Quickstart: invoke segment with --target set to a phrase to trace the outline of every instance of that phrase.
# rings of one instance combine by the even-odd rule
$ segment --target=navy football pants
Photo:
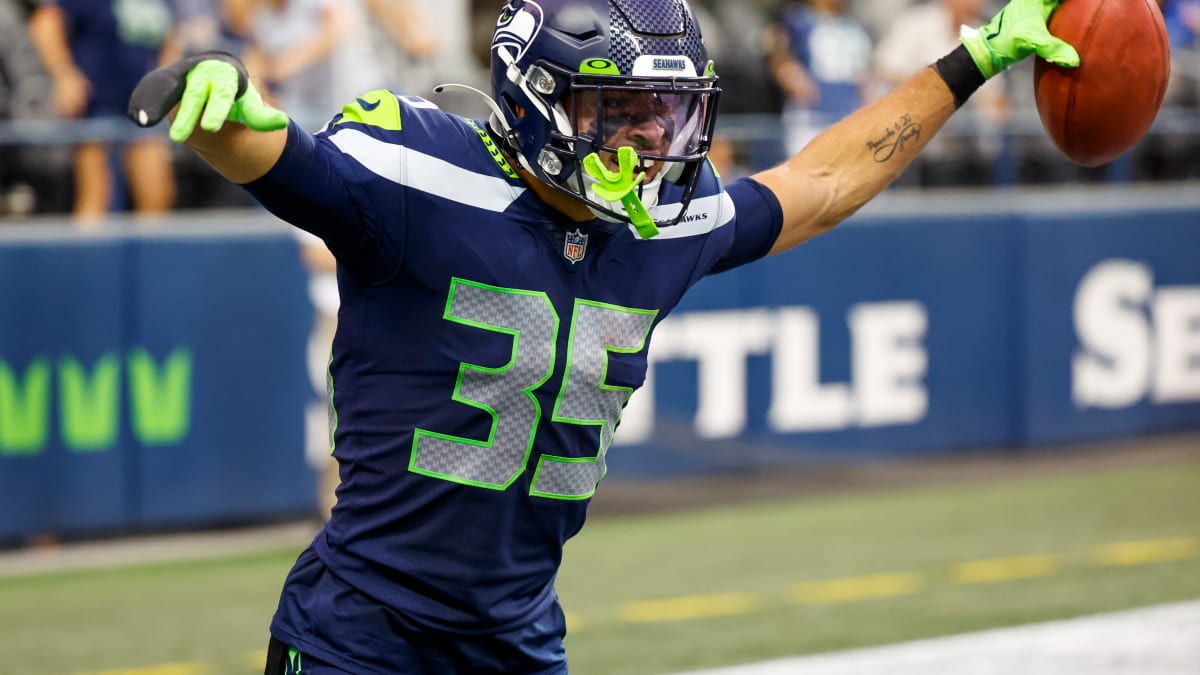
[[[567,675],[568,671],[560,638],[553,633],[545,635],[546,622],[560,626],[564,616],[555,602],[534,626],[494,636],[464,636],[435,646],[427,643],[407,654],[390,654],[385,657],[392,665],[388,672],[404,675]],[[273,636],[269,644],[265,675],[364,675],[357,672],[345,670],[292,648]],[[548,660],[562,659],[549,668],[528,672],[514,672],[510,666],[497,657],[511,648],[514,643],[535,652],[543,651]]]

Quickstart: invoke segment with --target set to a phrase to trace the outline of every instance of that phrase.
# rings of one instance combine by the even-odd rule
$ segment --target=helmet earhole
[[[557,85],[553,76],[544,69],[539,66],[532,66],[529,70],[528,80],[533,89],[540,94],[547,96],[553,94]]]
[[[548,175],[557,176],[563,171],[563,164],[560,158],[554,153],[547,150],[543,149],[539,155],[538,160],[539,165]]]

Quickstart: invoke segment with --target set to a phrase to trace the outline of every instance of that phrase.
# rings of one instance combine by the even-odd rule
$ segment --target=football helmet
[[[497,22],[491,47],[494,114],[490,125],[521,166],[543,182],[585,203],[600,218],[634,223],[643,236],[683,219],[709,150],[720,92],[713,63],[708,59],[697,20],[684,0],[509,0]],[[656,205],[664,181],[681,187],[681,207],[649,224],[647,209]]]

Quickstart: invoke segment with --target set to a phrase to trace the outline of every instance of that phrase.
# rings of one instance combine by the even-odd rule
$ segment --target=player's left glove
[[[1047,26],[1050,17],[1063,0],[1012,0],[991,21],[978,29],[963,27],[961,39],[984,78],[989,79],[1034,53],[1052,63],[1066,67],[1078,67],[1080,58],[1074,47],[1049,33]]]
[[[285,128],[289,122],[286,114],[265,104],[249,78],[243,65],[235,56],[221,52],[207,52],[179,60],[149,73],[142,78],[131,95],[127,115],[135,123],[144,127],[155,126],[177,103],[180,108],[170,128],[170,138],[182,143],[194,132],[197,122],[204,131],[217,132],[227,120],[240,123],[255,131],[270,131]]]

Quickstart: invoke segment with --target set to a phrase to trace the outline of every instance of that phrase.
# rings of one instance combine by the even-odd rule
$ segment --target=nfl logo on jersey
[[[579,263],[585,256],[588,239],[588,235],[582,233],[579,228],[574,232],[567,232],[566,235],[564,249],[564,256],[573,263]]]

